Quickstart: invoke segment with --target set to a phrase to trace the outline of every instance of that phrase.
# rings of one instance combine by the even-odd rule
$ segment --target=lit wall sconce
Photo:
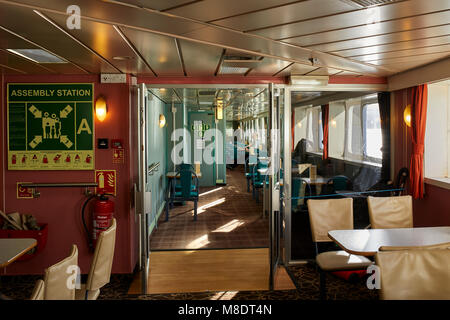
[[[223,118],[223,100],[219,99],[217,100],[216,101],[216,119],[218,120],[222,120]]]
[[[411,105],[409,104],[405,107],[403,115],[405,124],[409,127],[411,127]]]
[[[166,122],[165,116],[162,114],[160,114],[159,119],[159,127],[162,128],[165,126]]]
[[[301,128],[302,128],[302,124],[300,120],[297,124],[298,127]]]
[[[335,128],[336,128],[337,124],[336,120],[334,118],[331,122],[331,126]]]
[[[103,122],[107,115],[107,105],[104,97],[103,96],[99,96],[96,101],[95,106],[95,111],[97,119],[101,122]]]

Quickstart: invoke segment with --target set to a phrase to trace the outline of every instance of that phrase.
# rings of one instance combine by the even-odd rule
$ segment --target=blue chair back
[[[348,189],[349,178],[345,176],[341,175],[337,176],[335,176],[330,179],[331,180],[333,181],[333,187],[335,191],[346,190]]]
[[[191,194],[192,186],[192,179],[193,173],[192,166],[189,164],[181,164],[178,171],[180,175],[181,190],[181,194],[183,198],[189,198]]]

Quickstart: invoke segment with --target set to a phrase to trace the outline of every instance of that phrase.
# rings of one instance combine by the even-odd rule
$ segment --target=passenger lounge
[[[450,300],[450,97],[449,0],[365,1],[353,0],[259,1],[187,1],[104,0],[55,1],[0,0],[1,137],[0,142],[0,299],[10,300]]]

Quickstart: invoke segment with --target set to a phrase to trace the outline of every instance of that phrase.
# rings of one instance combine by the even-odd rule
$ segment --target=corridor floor
[[[200,188],[200,197],[198,205],[198,214],[197,221],[193,221],[193,202],[187,202],[181,206],[176,205],[170,210],[169,221],[165,221],[165,213],[161,214],[157,228],[152,234],[150,240],[150,250],[185,249],[255,248],[269,246],[269,225],[268,218],[262,218],[262,194],[258,204],[252,197],[251,192],[247,192],[243,166],[239,166],[233,169],[227,169],[227,185],[223,186]]]

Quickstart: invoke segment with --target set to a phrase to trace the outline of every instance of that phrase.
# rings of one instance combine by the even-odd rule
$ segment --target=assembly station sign
[[[57,84],[38,84],[28,83],[14,84],[10,83],[7,88],[8,144],[8,170],[94,170],[94,120],[93,83]]]

